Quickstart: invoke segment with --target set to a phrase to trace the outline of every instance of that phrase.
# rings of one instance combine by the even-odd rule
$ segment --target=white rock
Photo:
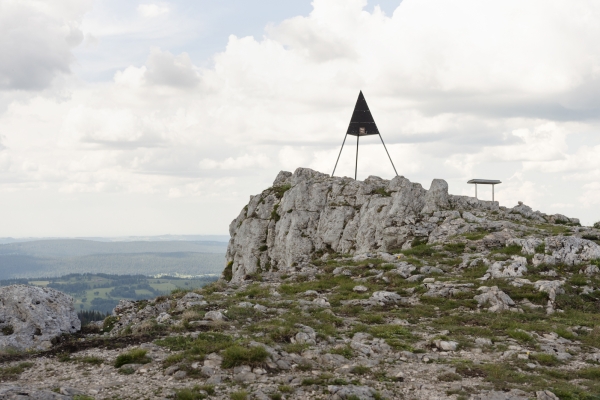
[[[364,286],[360,285],[353,287],[353,291],[360,293],[363,293],[368,291],[368,288]]]
[[[394,303],[392,304],[398,303],[402,301],[402,297],[398,294],[393,292],[383,291],[378,291],[373,293],[370,299],[371,300],[380,303],[388,304],[390,303]]]
[[[221,321],[225,320],[225,318],[223,314],[219,311],[215,311],[210,311],[205,314],[204,319],[206,320],[217,321]]]
[[[483,286],[478,289],[482,292],[480,295],[474,296],[474,300],[476,300],[480,306],[488,304],[490,305],[487,311],[494,312],[498,312],[502,311],[507,310],[515,306],[514,301],[505,293],[496,286],[490,287]]]
[[[476,338],[475,341],[476,344],[480,346],[490,346],[493,344],[491,340],[487,338]]]
[[[556,295],[565,293],[562,287],[565,283],[565,281],[560,281],[558,280],[554,281],[550,281],[540,280],[534,283],[534,287],[541,292],[545,292],[549,294],[550,301],[555,301]]]
[[[170,314],[166,313],[161,313],[156,319],[157,322],[163,324],[169,322],[171,319],[172,318]]]
[[[435,340],[434,343],[437,348],[444,351],[456,351],[458,344],[457,342],[453,341]]]
[[[73,333],[81,329],[81,324],[74,307],[72,297],[53,289],[22,285],[13,285],[0,288],[0,328],[7,332],[13,331],[8,334],[0,334],[0,349],[13,348],[19,350],[35,349],[40,350],[51,347],[51,340],[65,333]]]
[[[421,213],[431,213],[452,208],[465,211],[498,209],[498,202],[481,201],[470,197],[449,195],[446,181],[438,179],[433,181],[429,190],[400,176],[389,181],[372,176],[361,182],[348,178],[334,177],[305,168],[299,168],[292,174],[281,172],[277,177],[275,186],[289,185],[289,190],[284,192],[268,189],[259,195],[251,196],[250,202],[230,225],[230,240],[226,255],[226,262],[231,263],[232,279],[233,283],[240,283],[256,272],[258,268],[276,267],[281,271],[289,270],[305,263],[310,263],[315,250],[331,253],[350,254],[362,260],[374,256],[376,252],[385,253],[382,257],[392,262],[387,249],[398,249],[411,242],[414,237],[429,237],[429,242],[433,243],[453,235],[467,232],[471,229],[468,222],[460,217],[460,211],[448,211],[449,215],[458,217],[446,218],[440,226],[426,220],[421,221]],[[257,251],[266,244],[267,251]],[[389,196],[380,194],[383,189]]]

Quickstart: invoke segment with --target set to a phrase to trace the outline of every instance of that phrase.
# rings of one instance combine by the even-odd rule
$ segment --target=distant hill
[[[123,242],[105,242],[77,239],[54,239],[12,243],[0,245],[0,279],[29,278],[45,276],[59,276],[71,273],[95,273],[155,275],[160,273],[192,275],[219,273],[223,270],[227,243],[215,241],[145,241]]]
[[[111,242],[105,242],[77,239],[55,239],[51,240],[44,240],[14,243],[0,245],[0,255],[25,255],[41,257],[70,257],[99,254],[153,253],[182,252],[211,253],[225,253],[227,246],[227,242],[207,241],[155,241]]]

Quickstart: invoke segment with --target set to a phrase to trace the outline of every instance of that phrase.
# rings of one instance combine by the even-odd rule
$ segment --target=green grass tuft
[[[146,356],[148,350],[138,349],[133,349],[126,353],[119,355],[116,359],[114,365],[116,369],[124,365],[129,364],[145,364],[151,362],[150,358]]]
[[[265,362],[269,354],[263,346],[259,346],[248,348],[239,345],[235,345],[227,348],[223,353],[223,360],[221,366],[224,368],[231,368],[242,365],[257,366]]]

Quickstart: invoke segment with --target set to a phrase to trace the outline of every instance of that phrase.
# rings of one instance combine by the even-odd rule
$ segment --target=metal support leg
[[[477,199],[478,198],[477,195],[477,184],[475,184],[475,198]]]
[[[345,135],[342,146],[341,147],[340,151],[338,155],[338,157],[335,164],[333,172],[331,176],[333,177],[338,164],[341,153],[343,149],[344,144],[347,137],[347,135]]]
[[[357,180],[357,165],[358,157],[359,141],[359,137],[357,134],[357,145],[356,154],[355,171],[355,180]]]
[[[495,185],[492,184],[492,201],[495,201],[494,189]]]
[[[381,140],[385,150],[391,163],[396,174],[397,177],[398,175],[398,174],[391,158],[383,140],[381,135],[379,133],[380,140]]]

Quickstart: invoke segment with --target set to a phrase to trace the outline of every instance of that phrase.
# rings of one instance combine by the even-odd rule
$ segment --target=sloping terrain
[[[330,205],[307,209],[321,195],[310,197],[321,186],[334,186],[344,179],[319,176],[305,170],[285,175],[246,208],[233,223],[227,265],[221,281],[191,293],[182,291],[147,302],[122,301],[102,324],[102,331],[67,339],[48,353],[4,356],[3,379],[18,379],[9,387],[85,394],[94,398],[265,399],[600,399],[600,227],[581,227],[576,219],[536,212],[522,204],[510,208],[448,194],[444,181],[436,181],[429,192],[408,182],[386,181],[375,178],[345,185],[354,187],[357,203],[345,224],[324,223]],[[288,210],[285,202],[304,195],[305,202],[294,201]],[[277,227],[287,214],[290,219]],[[294,194],[297,184],[305,185]]]

